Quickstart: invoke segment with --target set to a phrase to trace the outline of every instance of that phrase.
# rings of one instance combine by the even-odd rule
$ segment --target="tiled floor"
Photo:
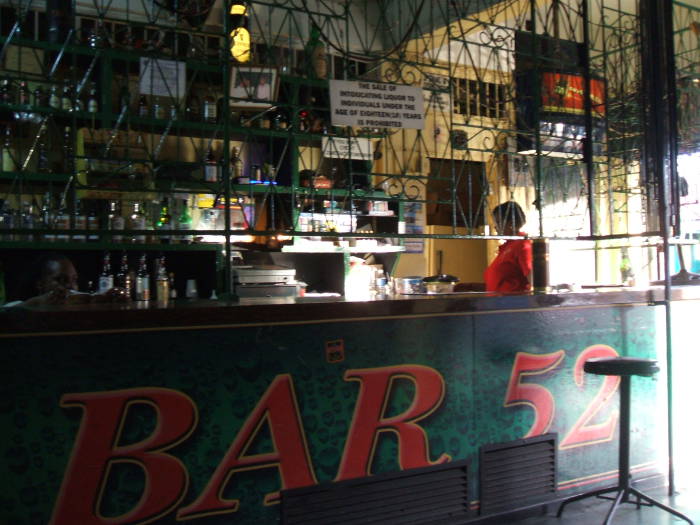
[[[602,524],[611,505],[611,501],[595,498],[590,498],[567,505],[561,518],[556,517],[557,507],[550,509],[547,513],[518,519],[503,519],[500,523],[512,525],[577,525]],[[634,504],[624,504],[616,512],[612,521],[614,525],[674,525],[681,524],[686,522],[655,507],[643,507],[638,510]],[[674,497],[669,498],[665,489],[658,489],[646,491],[650,496],[681,511],[692,520],[696,525],[700,525],[700,489],[693,489],[681,488]]]

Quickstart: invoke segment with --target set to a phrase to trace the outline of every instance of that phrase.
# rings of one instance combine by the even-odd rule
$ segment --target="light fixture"
[[[250,34],[248,28],[248,9],[245,2],[235,1],[231,4],[229,12],[231,45],[230,50],[232,56],[238,63],[246,63],[250,61],[251,56],[250,52],[251,46]]]

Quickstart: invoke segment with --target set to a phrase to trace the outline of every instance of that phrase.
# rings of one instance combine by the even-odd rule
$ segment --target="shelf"
[[[217,244],[198,243],[182,244],[156,243],[117,243],[100,241],[96,242],[53,242],[31,241],[0,241],[0,250],[7,249],[12,249],[14,250],[23,249],[59,251],[74,250],[126,251],[217,251],[221,250],[221,245]]]

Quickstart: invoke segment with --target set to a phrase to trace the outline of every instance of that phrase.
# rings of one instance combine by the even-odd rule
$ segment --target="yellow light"
[[[249,61],[251,57],[250,51],[251,47],[251,43],[250,34],[247,28],[243,27],[236,27],[230,32],[231,42],[230,52],[233,58],[240,63],[245,63]],[[241,3],[234,3],[230,9],[230,15],[247,16],[247,8],[245,4]]]

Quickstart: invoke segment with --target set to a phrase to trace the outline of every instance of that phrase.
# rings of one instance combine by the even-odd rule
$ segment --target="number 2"
[[[619,386],[620,376],[605,376],[602,384],[596,395],[561,442],[559,448],[564,449],[608,441],[612,438],[617,422],[618,412],[612,413],[604,423],[590,424],[590,420],[606,405]],[[580,389],[584,384],[584,364],[588,359],[604,357],[615,357],[619,355],[614,349],[606,345],[595,345],[585,349],[578,357],[574,367],[574,381]]]

